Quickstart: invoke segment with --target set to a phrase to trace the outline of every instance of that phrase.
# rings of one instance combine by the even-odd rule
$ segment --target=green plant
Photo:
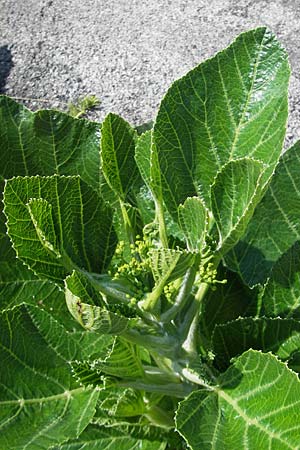
[[[162,101],[154,126],[141,135],[119,116],[110,113],[101,125],[54,111],[31,112],[3,95],[0,101],[1,171],[4,209],[0,221],[0,294],[1,298],[0,351],[0,449],[114,449],[118,450],[209,449],[300,449],[300,385],[298,374],[300,367],[300,142],[281,153],[286,128],[289,67],[286,53],[271,32],[261,27],[240,35],[233,44],[174,83]]]
[[[68,105],[68,112],[71,116],[75,118],[79,118],[86,115],[88,111],[90,111],[97,107],[101,102],[100,101],[95,95],[88,95],[80,99],[75,103],[70,102]]]

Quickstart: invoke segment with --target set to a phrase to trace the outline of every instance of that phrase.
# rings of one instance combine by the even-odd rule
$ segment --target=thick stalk
[[[201,283],[197,292],[194,298],[194,301],[186,318],[182,325],[182,330],[183,336],[185,336],[184,332],[187,332],[186,337],[181,347],[186,351],[188,355],[196,357],[198,354],[198,347],[197,342],[198,338],[198,334],[199,316],[201,305],[202,300],[206,294],[206,293],[209,288],[209,284],[205,283]]]
[[[199,264],[199,258],[197,258],[196,262],[187,270],[186,274],[183,279],[181,287],[173,305],[169,310],[162,314],[160,320],[164,323],[169,322],[175,318],[178,314],[185,306],[191,292]]]
[[[198,353],[198,347],[197,343],[199,334],[198,329],[199,321],[199,317],[203,300],[211,284],[204,282],[202,282],[199,287],[197,293],[195,294],[194,301],[186,318],[182,325],[182,335],[186,337],[183,343],[182,347],[190,356],[194,355],[196,357]],[[211,270],[216,269],[220,261],[220,256],[214,258],[213,263]]]

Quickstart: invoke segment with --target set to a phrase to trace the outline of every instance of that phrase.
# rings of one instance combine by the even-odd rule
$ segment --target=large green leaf
[[[55,174],[64,175],[78,175],[95,190],[100,191],[100,163],[99,150],[101,125],[84,119],[76,119],[64,113],[53,110],[41,110],[33,113],[24,106],[5,96],[0,96],[0,152],[2,160],[0,172],[0,176],[7,179],[19,175],[51,175]]]
[[[229,249],[233,247],[244,233],[246,227],[262,194],[261,178],[264,170],[262,164],[257,161],[248,158],[244,158],[239,160],[231,161],[223,167],[221,171],[217,175],[211,190],[212,204],[212,210],[219,233],[219,239],[218,248],[222,254],[227,253]]]
[[[135,148],[135,144],[137,137],[136,131],[122,118],[110,112],[105,119],[102,125],[101,148],[101,166],[107,182],[116,195],[125,201],[127,195],[137,181],[139,174],[137,166],[134,158]]]
[[[2,157],[2,163],[0,169],[0,180],[10,178],[19,175],[51,175],[55,174],[66,175],[78,175],[95,190],[99,191],[101,182],[99,149],[100,139],[100,125],[86,120],[78,120],[58,111],[50,110],[43,110],[33,113],[24,106],[5,96],[0,96],[0,153]],[[7,237],[4,217],[0,212],[0,261],[15,260],[15,254]],[[2,205],[0,201],[0,210]]]
[[[212,350],[216,356],[215,360],[217,364],[218,368],[224,369],[229,365],[231,358],[241,354],[249,348],[260,350],[266,352],[271,351],[283,360],[287,360],[296,351],[300,349],[300,323],[294,319],[270,318],[265,317],[259,318],[248,317],[244,318],[240,318],[224,324],[220,324],[215,327],[212,337]]]
[[[261,296],[261,309],[260,314],[273,317],[279,316],[300,318],[300,243],[296,242],[275,264]]]
[[[300,179],[299,175],[300,167],[300,142],[298,142],[283,154],[280,160],[267,191],[261,202],[257,207],[253,216],[249,224],[245,235],[234,249],[226,258],[228,265],[235,270],[239,272],[244,281],[250,285],[263,282],[267,279],[274,264],[295,242],[300,240]]]
[[[53,346],[48,345],[30,313],[30,307],[23,306],[1,314],[0,319],[0,377],[1,381],[0,390],[0,427],[1,433],[0,446],[1,450],[35,449],[48,448],[52,445],[59,444],[71,438],[78,437],[88,424],[94,415],[98,392],[91,388],[85,389],[73,380],[67,361],[59,355],[56,350],[62,343],[59,335],[57,343],[53,342]]]
[[[265,179],[271,175],[280,154],[284,137],[287,117],[287,92],[289,73],[287,54],[271,32],[265,28],[259,28],[242,34],[226,49],[198,66],[171,86],[161,103],[153,133],[162,173],[164,200],[171,213],[176,215],[178,205],[188,197],[201,194],[209,206],[209,192],[215,176],[225,163],[230,160],[247,156],[261,161],[269,166],[269,170],[265,172]]]
[[[41,277],[45,277],[61,284],[67,274],[77,266],[93,272],[100,272],[107,267],[113,254],[116,242],[116,237],[112,225],[112,213],[99,196],[77,177],[62,177],[58,176],[46,177],[16,177],[6,182],[4,200],[7,219],[8,232],[18,256],[25,262]]]
[[[285,364],[278,361],[276,357],[270,354],[264,354],[253,350],[249,350],[238,358],[234,363],[219,380],[219,385],[209,387],[211,392],[201,389],[194,392],[180,404],[176,417],[176,425],[178,430],[184,437],[191,449],[196,450],[229,450],[241,448],[245,449],[274,450],[294,450],[299,449],[300,435],[300,383],[296,374],[289,370]]]

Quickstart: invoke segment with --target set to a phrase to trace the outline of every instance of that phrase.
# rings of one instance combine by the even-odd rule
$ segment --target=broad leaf
[[[238,448],[244,448],[266,450],[272,449],[285,450],[298,448],[300,440],[300,412],[299,408],[300,388],[300,383],[296,374],[289,370],[285,364],[278,361],[275,356],[258,352],[253,350],[249,350],[237,359],[234,363],[220,379],[218,386],[210,387],[211,392],[200,389],[194,392],[180,404],[176,417],[176,425],[178,430],[184,437],[191,449],[196,450],[204,450],[219,449],[230,450]]]
[[[223,369],[229,366],[231,358],[241,354],[249,348],[260,350],[266,352],[271,351],[281,359],[286,360],[290,358],[292,354],[300,348],[300,324],[297,320],[289,319],[275,318],[273,319],[264,317],[260,318],[247,317],[238,319],[228,323],[217,325],[214,330],[212,338],[212,350],[216,356],[215,360],[218,368]]]
[[[299,175],[300,167],[300,142],[298,142],[283,154],[276,169],[269,187],[264,197],[256,209],[247,229],[246,233],[238,244],[231,253],[227,255],[226,260],[231,268],[238,271],[245,282],[250,285],[263,282],[267,279],[274,264],[295,242],[300,240],[300,179]]]
[[[196,251],[200,252],[205,246],[205,240],[206,234],[208,230],[208,212],[201,199],[196,197],[190,197],[185,200],[184,204],[179,206],[178,210],[179,218],[179,224],[184,234],[185,238],[187,242],[187,248],[191,251]]]
[[[101,125],[85,120],[78,120],[58,111],[38,111],[33,113],[24,106],[5,96],[0,96],[0,153],[2,157],[2,163],[0,169],[0,180],[19,175],[51,175],[55,174],[66,175],[80,175],[82,179],[94,189],[99,191],[101,182],[99,169],[100,163],[99,153],[100,133]],[[0,260],[7,262],[11,260],[15,264],[15,254],[6,234],[5,219],[1,211],[0,214]],[[0,211],[2,205],[0,199]]]
[[[59,111],[51,110],[43,110],[33,113],[24,106],[5,96],[0,96],[0,152],[2,159],[0,176],[7,179],[19,175],[51,175],[55,174],[64,175],[78,175],[95,190],[100,191],[100,167],[99,149],[101,125],[84,119],[79,120]]]
[[[262,194],[261,177],[263,174],[264,169],[261,163],[247,158],[244,158],[239,160],[228,162],[217,175],[211,191],[212,203],[212,210],[219,233],[219,239],[218,248],[222,254],[227,253],[229,249],[233,247],[244,233],[246,227]]]
[[[22,307],[1,314],[0,319],[0,355],[2,363],[0,367],[1,384],[0,389],[0,413],[1,449],[33,449],[48,448],[52,445],[59,444],[71,438],[78,437],[88,424],[94,414],[98,395],[97,391],[80,387],[72,378],[67,362],[56,351],[56,344],[49,347],[26,307]]]
[[[16,177],[6,182],[5,193],[5,213],[7,217],[8,232],[18,256],[27,264],[41,277],[45,277],[61,284],[65,276],[76,267],[84,268],[89,271],[100,272],[107,267],[113,254],[116,242],[116,238],[112,225],[112,213],[99,196],[77,177],[65,177],[54,176],[50,177]]]
[[[187,197],[198,195],[203,196],[208,206],[210,188],[217,172],[230,160],[247,156],[261,161],[270,166],[265,175],[265,180],[271,175],[280,154],[284,137],[287,117],[287,93],[289,70],[286,53],[271,32],[264,28],[259,28],[242,34],[226,49],[198,66],[171,86],[161,103],[153,133],[162,174],[164,200],[170,212],[175,216],[178,205],[184,202]]]
[[[110,113],[105,119],[102,125],[101,146],[101,166],[107,182],[116,195],[125,201],[128,194],[139,177],[139,173],[134,159],[135,145],[137,135],[135,131],[125,120],[118,116]]]

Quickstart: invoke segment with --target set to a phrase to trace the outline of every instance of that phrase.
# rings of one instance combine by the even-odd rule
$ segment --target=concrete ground
[[[31,108],[59,107],[64,110],[67,102],[92,92],[101,99],[101,106],[91,117],[100,121],[111,110],[120,114],[133,124],[139,124],[154,118],[161,98],[172,81],[181,76],[198,63],[229,44],[234,37],[241,32],[257,26],[266,25],[276,33],[289,52],[292,71],[290,94],[290,118],[288,136],[288,142],[300,137],[300,49],[299,43],[300,21],[300,0],[293,0],[102,0],[0,0],[0,90],[11,96],[42,100],[25,102]]]

